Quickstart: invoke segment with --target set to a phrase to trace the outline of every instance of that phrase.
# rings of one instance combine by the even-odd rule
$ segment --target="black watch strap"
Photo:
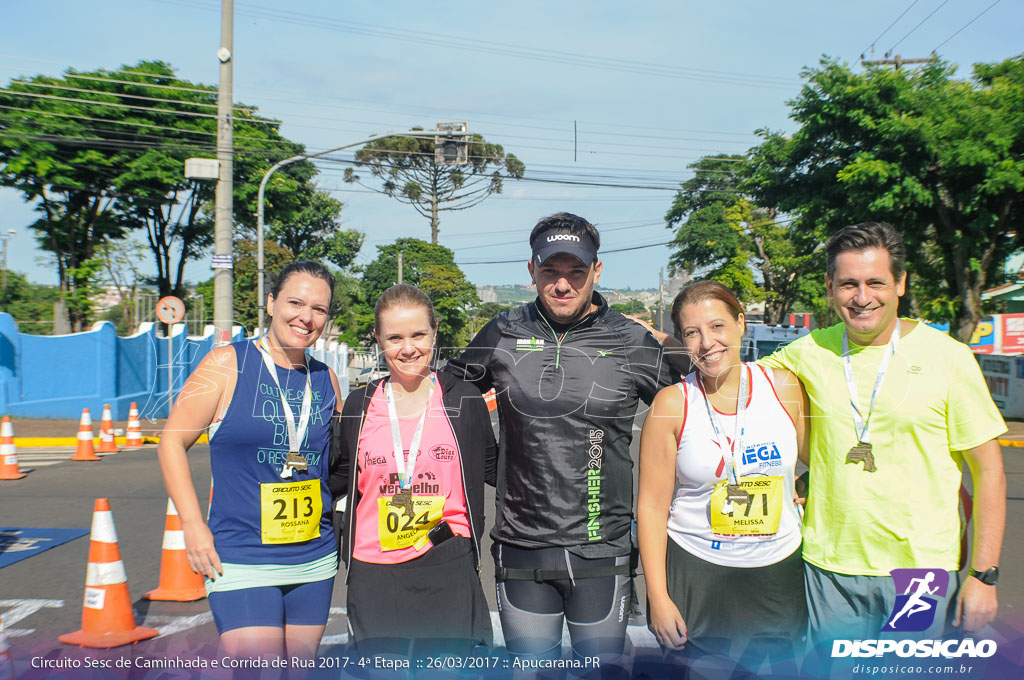
[[[972,568],[969,569],[970,576],[976,578],[987,585],[993,586],[997,584],[999,577],[999,569],[996,565],[984,571],[978,571]]]

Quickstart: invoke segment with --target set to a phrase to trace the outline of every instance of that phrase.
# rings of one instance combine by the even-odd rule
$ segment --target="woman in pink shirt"
[[[483,485],[495,483],[496,449],[488,410],[477,388],[431,370],[437,324],[430,298],[413,285],[396,285],[386,291],[376,303],[374,332],[390,370],[390,376],[354,391],[347,400],[332,445],[338,457],[330,485],[335,495],[348,497],[342,552],[348,566],[348,621],[360,653],[407,652],[410,640],[429,639],[430,655],[439,651],[466,652],[475,645],[490,646],[492,635],[489,612],[478,575],[483,524]]]

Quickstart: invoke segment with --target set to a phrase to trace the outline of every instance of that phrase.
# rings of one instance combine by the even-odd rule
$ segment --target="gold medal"
[[[750,493],[737,484],[728,484],[726,491],[726,503],[732,503],[745,504],[750,502]]]
[[[870,443],[858,442],[858,444],[852,447],[849,451],[846,458],[846,463],[864,462],[863,470],[866,472],[876,472],[875,462],[872,450],[872,446]]]
[[[281,469],[280,477],[286,479],[291,477],[293,471],[306,472],[308,468],[306,459],[298,452],[294,451],[290,451],[287,455],[286,460]]]
[[[413,519],[415,512],[411,490],[405,489],[393,495],[388,504],[395,508],[401,508],[404,512],[406,517]]]

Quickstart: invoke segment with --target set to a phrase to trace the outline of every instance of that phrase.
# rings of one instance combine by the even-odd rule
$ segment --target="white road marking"
[[[64,606],[64,600],[36,599],[9,599],[0,601],[0,609],[4,609],[2,616],[5,634],[10,637],[16,637],[29,635],[35,632],[35,629],[13,629],[8,627],[44,608],[59,608]]]

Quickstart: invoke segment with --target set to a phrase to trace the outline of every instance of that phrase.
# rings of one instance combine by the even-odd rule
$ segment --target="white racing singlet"
[[[743,483],[781,477],[781,507],[777,531],[767,535],[716,534],[712,530],[710,513],[712,492],[716,484],[726,479],[725,459],[729,449],[717,446],[697,371],[693,372],[676,386],[683,392],[686,408],[676,459],[676,490],[668,520],[668,535],[681,547],[691,554],[714,564],[737,567],[760,567],[776,563],[793,553],[801,545],[801,520],[794,502],[794,470],[797,459],[796,431],[792,419],[782,405],[764,368],[746,363],[742,365],[750,377],[750,392],[745,421],[744,450],[736,453],[737,471]],[[715,411],[722,431],[733,433],[735,416]],[[751,507],[751,521],[761,513],[762,500],[755,494]],[[747,507],[736,503],[733,512],[739,521]]]

